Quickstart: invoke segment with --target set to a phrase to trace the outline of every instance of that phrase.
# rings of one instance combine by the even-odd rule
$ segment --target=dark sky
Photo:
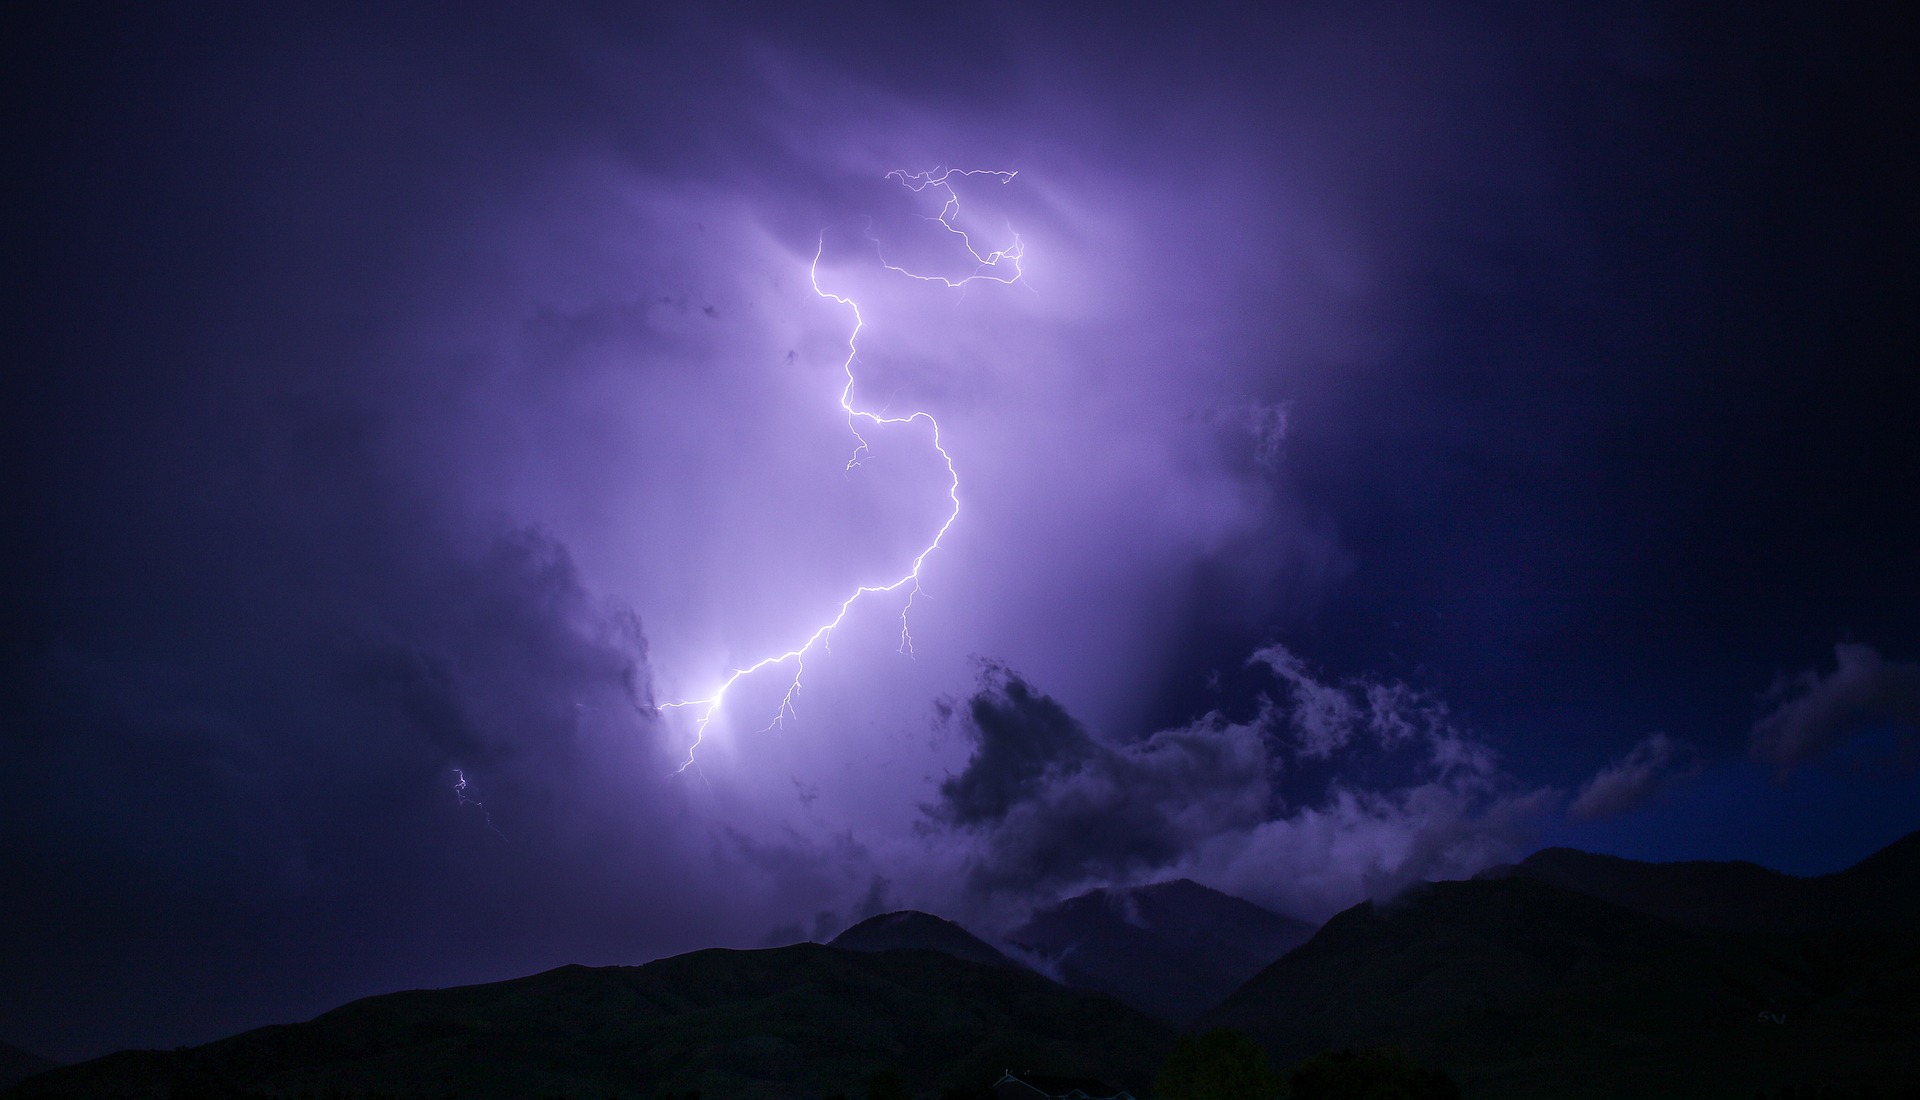
[[[1037,905],[1092,887],[1185,875],[1314,920],[1415,879],[1465,874],[1554,842],[1645,858],[1746,858],[1802,874],[1838,869],[1920,825],[1920,512],[1914,30],[1887,5],[1469,4],[1179,5],[1135,16],[1100,5],[464,5],[16,6],[7,15],[9,353],[0,386],[7,507],[0,665],[0,1038],[59,1058],[201,1041],[383,991],[821,936],[882,907],[927,907],[992,934]],[[935,416],[957,480],[958,516],[920,572],[900,653],[907,588],[867,594],[798,662],[741,677],[701,734],[697,708],[735,669],[803,645],[858,587],[896,581],[948,515],[947,476],[924,420],[850,430],[839,402],[855,307],[861,312],[851,402],[887,417]],[[888,172],[1009,171],[913,189]],[[970,258],[1018,243],[1018,279]]]

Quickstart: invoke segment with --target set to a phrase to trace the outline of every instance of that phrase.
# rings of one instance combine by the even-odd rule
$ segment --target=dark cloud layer
[[[84,637],[62,639],[9,675],[10,734],[4,745],[5,875],[17,899],[0,922],[11,956],[8,991],[17,1004],[40,1003],[47,1024],[83,1042],[89,1026],[157,1042],[318,1008],[401,981],[431,982],[508,973],[544,957],[556,940],[600,956],[645,925],[671,935],[672,913],[639,885],[677,863],[672,846],[592,833],[610,812],[640,831],[671,830],[640,635],[632,612],[584,593],[564,550],[536,531],[505,530],[472,546],[422,554],[371,553],[375,574],[286,576],[289,589],[321,584],[323,601],[262,642],[229,623],[181,625],[170,647],[115,654]],[[255,613],[287,616],[312,593],[256,593]],[[525,890],[569,899],[536,927],[526,924]],[[451,965],[429,945],[451,933],[483,952]],[[190,620],[198,603],[226,598],[210,586],[182,594],[173,613]],[[180,1022],[165,1006],[181,996],[210,1006]]]
[[[983,688],[964,703],[964,718],[952,706],[942,705],[940,712],[944,721],[962,721],[976,746],[964,771],[941,782],[939,816],[953,824],[968,826],[1003,822],[1016,804],[1034,797],[1054,772],[1077,770],[1097,749],[1089,734],[1058,702],[1038,692],[1010,669],[992,666],[985,672]]]
[[[935,822],[983,835],[987,851],[971,868],[971,884],[982,892],[1013,891],[1025,895],[1091,881],[1122,881],[1172,864],[1204,838],[1260,821],[1268,805],[1267,756],[1257,730],[1208,719],[1195,728],[1161,731],[1136,744],[1116,748],[1097,741],[1056,702],[1004,667],[987,671],[982,686],[953,717],[975,746],[965,769],[940,784],[940,801],[927,808]]]

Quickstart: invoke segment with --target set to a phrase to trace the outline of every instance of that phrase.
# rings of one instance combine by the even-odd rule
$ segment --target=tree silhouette
[[[1223,1028],[1178,1039],[1154,1085],[1160,1100],[1274,1100],[1282,1094],[1282,1081],[1257,1043],[1239,1031]]]
[[[1289,1077],[1291,1100],[1460,1100],[1459,1087],[1442,1071],[1427,1068],[1400,1052],[1376,1050],[1341,1050],[1318,1054],[1296,1067]]]
[[[868,1079],[866,1089],[866,1100],[911,1100],[911,1096],[902,1077],[896,1070],[886,1068],[874,1072]]]

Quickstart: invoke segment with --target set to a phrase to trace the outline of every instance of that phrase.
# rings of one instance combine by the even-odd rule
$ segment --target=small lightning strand
[[[940,214],[925,219],[938,222],[947,232],[957,236],[978,265],[974,274],[957,281],[938,276],[921,275],[889,263],[882,254],[881,263],[889,270],[923,282],[935,282],[951,288],[963,288],[967,284],[981,279],[1010,285],[1018,281],[1023,273],[1020,264],[1025,249],[1018,233],[1011,233],[1012,243],[1005,248],[984,254],[975,248],[969,234],[952,223],[959,211],[958,197],[949,181],[955,176],[989,176],[999,179],[1002,184],[1010,183],[1018,172],[983,170],[950,170],[908,174],[900,169],[888,173],[886,178],[895,179],[917,193],[932,187],[939,187],[947,196]],[[1003,278],[991,273],[1004,261],[1011,261],[1013,275]],[[881,247],[875,239],[876,252]]]
[[[860,425],[863,421],[874,427],[925,421],[930,431],[932,448],[940,455],[948,473],[949,512],[931,539],[913,559],[906,573],[887,583],[861,585],[841,602],[835,614],[795,647],[733,670],[708,697],[659,703],[656,710],[698,708],[694,740],[676,774],[694,766],[706,729],[736,682],[767,668],[793,662],[795,672],[766,730],[782,726],[788,717],[798,715],[793,703],[802,686],[806,656],[816,647],[829,651],[831,636],[862,596],[908,590],[901,612],[900,651],[910,656],[914,652],[907,618],[920,591],[921,570],[928,557],[938,548],[960,514],[959,476],[951,455],[944,446],[938,421],[924,410],[896,416],[859,407],[855,401],[858,338],[866,323],[858,303],[850,298],[821,288],[817,274],[826,241],[823,229],[808,273],[815,294],[851,309],[854,319],[843,364],[846,381],[838,400],[857,444],[845,468],[854,469],[871,451]],[[967,232],[953,223],[961,208],[952,181],[955,177],[989,176],[1006,185],[1018,174],[1013,171],[936,169],[916,174],[898,170],[886,174],[918,194],[932,187],[946,194],[939,216],[927,217],[958,238],[976,263],[975,272],[960,279],[915,273],[888,261],[868,222],[867,235],[886,270],[917,280],[962,289],[976,280],[1012,284],[1021,279],[1024,246],[1016,232],[1007,247],[982,253]],[[1001,275],[1002,264],[1010,268],[1012,275]]]
[[[509,839],[494,825],[489,812],[482,801],[471,797],[467,793],[469,782],[460,767],[452,768],[456,780],[453,786],[460,806],[472,805],[482,813],[486,826],[505,842]]]

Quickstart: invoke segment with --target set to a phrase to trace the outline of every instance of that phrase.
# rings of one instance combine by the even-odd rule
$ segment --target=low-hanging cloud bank
[[[939,798],[924,807],[928,833],[962,843],[966,887],[977,899],[1012,898],[1040,901],[1088,887],[1187,875],[1285,911],[1318,920],[1364,897],[1387,895],[1422,879],[1460,877],[1515,856],[1560,797],[1549,789],[1524,787],[1502,772],[1491,749],[1455,724],[1441,700],[1401,682],[1375,679],[1327,680],[1282,646],[1256,652],[1249,663],[1268,669],[1282,691],[1261,698],[1253,715],[1240,721],[1216,712],[1126,744],[1109,742],[1088,730],[1055,701],[1005,665],[988,664],[975,693],[942,712],[974,745],[968,764],[939,785]]]

